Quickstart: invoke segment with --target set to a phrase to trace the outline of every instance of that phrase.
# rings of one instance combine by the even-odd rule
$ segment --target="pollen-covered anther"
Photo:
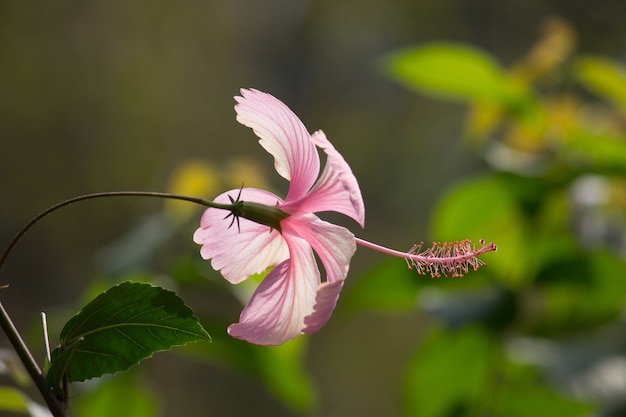
[[[474,271],[487,264],[476,256],[484,253],[497,250],[496,244],[491,243],[486,246],[484,241],[480,240],[480,247],[478,248],[469,240],[451,242],[434,242],[431,247],[422,250],[423,242],[419,244],[415,244],[407,253],[406,259],[409,269],[415,269],[419,274],[424,275],[429,274],[434,278],[443,276],[462,277],[472,269]]]

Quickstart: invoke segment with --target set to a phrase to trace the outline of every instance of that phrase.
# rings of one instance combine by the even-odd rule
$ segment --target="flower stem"
[[[0,271],[6,260],[16,244],[25,234],[28,230],[46,216],[59,209],[77,202],[99,198],[136,196],[145,197],[161,198],[179,200],[191,202],[205,206],[226,210],[232,210],[236,207],[235,204],[221,204],[205,199],[174,194],[158,192],[132,191],[115,191],[111,192],[102,192],[82,195],[77,197],[74,197],[56,204],[48,208],[37,215],[18,232],[10,243],[0,257]]]

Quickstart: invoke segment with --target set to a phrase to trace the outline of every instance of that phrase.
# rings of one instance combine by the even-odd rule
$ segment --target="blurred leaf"
[[[585,416],[592,415],[593,409],[592,405],[574,398],[569,398],[548,385],[542,374],[536,367],[505,360],[501,365],[499,371],[499,377],[497,381],[492,381],[492,388],[485,393],[486,401],[492,415],[517,417],[549,414],[556,417]],[[547,356],[547,352],[543,352],[543,356]]]
[[[342,304],[349,308],[355,310],[380,309],[385,310],[411,310],[415,308],[417,296],[424,283],[425,278],[419,275],[414,270],[409,270],[406,263],[400,259],[394,258],[385,261],[377,265],[354,281],[343,296]]]
[[[32,382],[27,372],[21,362],[17,354],[14,350],[7,348],[0,348],[0,376],[8,376],[17,384],[22,387],[27,386]]]
[[[79,381],[125,370],[158,351],[170,349],[175,346],[202,340],[210,340],[210,336],[206,333],[189,307],[173,292],[144,283],[125,282],[111,288],[94,299],[66,324],[61,333],[61,346],[53,351],[52,363],[46,380],[51,387],[57,387],[66,371],[70,382]]]
[[[483,101],[475,104],[472,108],[467,118],[465,129],[464,129],[467,136],[473,143],[479,143],[487,139],[488,136],[499,126],[503,119],[504,114],[503,113],[502,107],[490,102]]]
[[[108,417],[113,416],[136,417],[154,417],[159,415],[159,402],[157,397],[133,372],[123,374],[107,380],[98,385],[91,391],[77,398],[77,402],[75,410],[76,415],[80,417]]]
[[[445,292],[449,291],[456,292],[461,289],[468,290],[468,288],[483,287],[485,282],[476,282],[480,279],[455,279],[442,277],[436,278],[420,275],[414,270],[407,267],[406,263],[398,259],[388,259],[378,264],[364,274],[353,281],[342,296],[342,306],[354,311],[373,310],[398,312],[413,311],[423,302],[422,295],[429,296],[435,291]],[[482,275],[482,270],[476,272],[471,271],[468,275],[474,278]]]
[[[270,392],[284,404],[294,410],[301,412],[312,410],[317,401],[317,394],[311,377],[305,366],[305,355],[309,337],[303,336],[279,346],[258,346],[231,337],[224,331],[220,333],[215,332],[213,336],[213,342],[208,349],[206,344],[189,345],[181,351],[190,353],[199,359],[215,364],[225,365],[238,371],[243,371],[261,380]],[[226,328],[229,323],[219,323],[214,327]]]
[[[504,287],[482,285],[484,286],[470,290],[461,290],[450,292],[445,292],[432,288],[422,293],[420,299],[420,306],[431,315],[444,322],[448,328],[455,329],[470,325],[482,324],[494,331],[500,330],[507,327],[516,317],[518,307],[515,293]]]
[[[574,169],[598,172],[618,173],[622,174],[626,173],[626,136],[619,135],[608,133],[598,133],[592,132],[578,131],[570,136],[565,144],[564,151],[568,162]]]
[[[4,411],[9,414],[6,415],[25,414],[31,417],[52,417],[52,415],[48,408],[41,405],[31,400],[23,393],[10,387],[6,387],[0,386],[0,415],[5,415]]]
[[[544,310],[540,313],[540,321],[535,329],[542,333],[569,332],[573,329],[580,329],[599,326],[621,315],[626,301],[626,281],[616,278],[626,276],[626,264],[608,253],[602,252],[594,253],[574,253],[571,258],[558,261],[542,270],[539,276],[539,281],[542,290]]]
[[[282,345],[273,347],[259,347],[261,354],[258,363],[260,373],[268,388],[292,408],[299,411],[311,410],[316,401],[316,393],[310,376],[304,365],[305,359],[304,355],[308,340],[303,336]]]
[[[457,332],[448,332],[438,329],[431,333],[417,352],[408,369],[407,380],[407,416],[424,417],[441,417],[448,416],[474,402],[478,399],[488,383],[490,368],[496,354],[496,346],[489,334],[476,327],[469,327]]]
[[[474,47],[462,44],[442,43],[431,43],[424,46],[412,48],[392,54],[385,62],[387,70],[392,77],[410,88],[439,97],[475,101],[488,101],[508,105],[525,101],[523,90],[508,79],[501,67],[492,56]]]
[[[559,18],[550,18],[543,22],[542,29],[542,36],[533,46],[529,53],[514,65],[512,72],[516,78],[524,78],[531,82],[535,83],[544,77],[553,75],[558,70],[560,65],[569,58],[576,44],[576,35],[571,25],[567,22]]]
[[[589,404],[566,397],[538,384],[521,388],[517,387],[510,389],[501,390],[498,396],[495,396],[497,403],[494,414],[499,416],[516,417],[539,416],[548,414],[552,417],[580,417],[592,415],[593,407]]]
[[[28,413],[28,406],[26,398],[22,392],[13,388],[4,386],[0,386],[0,412],[11,412]]]
[[[626,297],[626,280],[620,278],[626,277],[626,264],[623,260],[618,258],[607,252],[595,252],[590,258],[590,263],[593,273],[592,275],[593,289],[588,300],[593,302],[584,304],[587,309],[594,310],[599,307],[609,310],[612,314],[618,314],[623,308]]]
[[[205,285],[219,285],[215,282],[222,284],[220,280],[207,280],[209,273],[202,273],[199,269],[199,262],[197,254],[186,254],[170,260],[168,271],[169,276],[181,287],[191,286],[196,284]],[[220,273],[211,270],[217,275]]]
[[[587,87],[587,88],[601,97],[620,106],[623,111],[626,111],[626,69],[617,62],[603,57],[586,56],[580,58],[576,61],[575,74],[581,83]]]
[[[498,251],[480,256],[488,264],[486,271],[499,280],[515,285],[530,279],[532,270],[530,255],[525,244],[526,219],[520,211],[514,196],[514,191],[503,181],[497,177],[483,177],[460,183],[446,194],[434,210],[433,235],[437,240],[452,241],[464,239],[494,241],[498,247]]]

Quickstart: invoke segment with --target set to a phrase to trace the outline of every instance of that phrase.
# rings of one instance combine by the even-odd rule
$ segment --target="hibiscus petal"
[[[241,314],[239,323],[232,324],[228,329],[228,333],[232,336],[253,343],[264,345],[278,345],[296,337],[302,333],[304,326],[304,318],[313,311],[313,305],[320,280],[320,276],[311,247],[306,241],[295,236],[284,235],[290,250],[291,258],[280,264],[269,273],[258,287]]]
[[[292,216],[284,220],[282,224],[284,233],[290,233],[295,234],[308,242],[317,254],[326,271],[326,281],[333,282],[345,279],[348,273],[350,261],[356,250],[356,243],[354,235],[346,228],[327,222],[312,214],[304,215]]]
[[[348,229],[326,222],[313,215],[291,217],[284,222],[283,230],[296,233],[311,245],[322,263],[326,272],[326,282],[318,286],[313,312],[305,318],[305,333],[313,333],[323,327],[331,316],[334,310],[345,279],[349,270],[349,263],[356,249],[356,244],[354,236]]]
[[[195,242],[202,245],[201,256],[205,259],[211,259],[211,265],[216,270],[220,270],[223,276],[232,283],[239,283],[254,274],[263,272],[270,266],[276,265],[288,258],[289,254],[287,246],[283,238],[277,230],[270,231],[269,227],[240,218],[238,224],[231,224],[231,219],[224,219],[227,212],[209,207],[204,213],[201,220],[201,226],[194,234],[193,238]],[[241,191],[241,199],[269,205],[274,205],[282,200],[273,194],[267,191],[244,187]],[[214,200],[219,203],[230,203],[229,197],[236,198],[241,190],[232,190],[219,196]]]
[[[260,138],[259,142],[267,152],[275,157],[275,168],[280,175],[291,181],[287,199],[297,199],[304,195],[311,187],[319,175],[320,167],[319,156],[306,128],[297,116],[283,103],[269,94],[255,90],[241,89],[242,97],[234,97],[238,103],[235,107],[237,114],[237,120],[244,125],[253,129],[256,135]]]
[[[303,333],[311,334],[316,332],[322,328],[329,320],[335,308],[344,283],[344,281],[337,281],[333,282],[327,282],[320,285],[317,290],[313,313],[306,317],[304,322],[305,326]]]
[[[292,201],[288,199],[285,208],[294,212],[312,212],[335,211],[346,215],[354,219],[363,227],[365,219],[365,212],[363,200],[357,180],[350,167],[341,155],[328,140],[322,131],[317,131],[311,136],[311,140],[318,146],[323,149],[328,156],[325,168],[322,174],[308,194],[298,201]]]

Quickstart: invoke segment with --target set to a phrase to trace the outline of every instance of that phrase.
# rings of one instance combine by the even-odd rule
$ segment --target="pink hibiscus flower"
[[[400,252],[357,238],[347,229],[322,220],[314,213],[332,211],[345,214],[364,226],[364,205],[358,183],[349,166],[320,130],[310,135],[300,120],[285,104],[268,94],[255,90],[241,89],[242,97],[236,97],[237,120],[255,131],[261,144],[275,159],[275,169],[291,183],[285,200],[270,192],[252,188],[244,188],[223,193],[215,199],[216,206],[207,209],[202,216],[200,228],[194,233],[194,241],[202,245],[201,257],[211,260],[212,267],[234,284],[274,267],[263,280],[242,312],[239,321],[228,328],[229,335],[257,344],[270,345],[281,344],[303,333],[315,333],[328,321],[335,307],[357,244],[406,260],[409,267],[432,276],[461,276],[471,268],[476,269],[485,264],[476,256],[497,248],[492,244],[477,249],[468,241],[436,244],[421,252],[421,245],[416,245],[408,252]],[[320,175],[320,160],[317,148],[323,149],[328,159]],[[325,280],[321,278],[314,251],[325,269]],[[231,211],[232,221],[228,223],[219,209]]]
[[[211,260],[212,267],[217,270],[230,282],[236,284],[254,274],[264,272],[268,267],[275,266],[260,284],[241,314],[239,322],[227,328],[230,335],[256,344],[278,345],[303,333],[313,333],[322,327],[331,316],[348,272],[350,261],[356,249],[355,237],[348,229],[321,220],[315,212],[332,211],[345,214],[364,226],[364,205],[358,183],[349,166],[321,131],[310,134],[297,116],[282,102],[270,95],[259,91],[242,89],[235,108],[239,122],[253,129],[260,138],[260,143],[275,159],[275,168],[280,175],[290,181],[287,197],[283,199],[267,191],[251,188],[229,191],[217,197],[214,202],[227,203],[238,197],[241,201],[258,203],[267,208],[275,207],[279,224],[249,220],[253,215],[237,217],[238,227],[232,227],[219,210],[209,208],[203,214],[200,228],[194,233],[194,241],[202,245],[201,257]],[[317,146],[327,154],[326,165],[320,176],[320,161]],[[326,276],[323,282],[314,255],[314,250],[325,269]]]

